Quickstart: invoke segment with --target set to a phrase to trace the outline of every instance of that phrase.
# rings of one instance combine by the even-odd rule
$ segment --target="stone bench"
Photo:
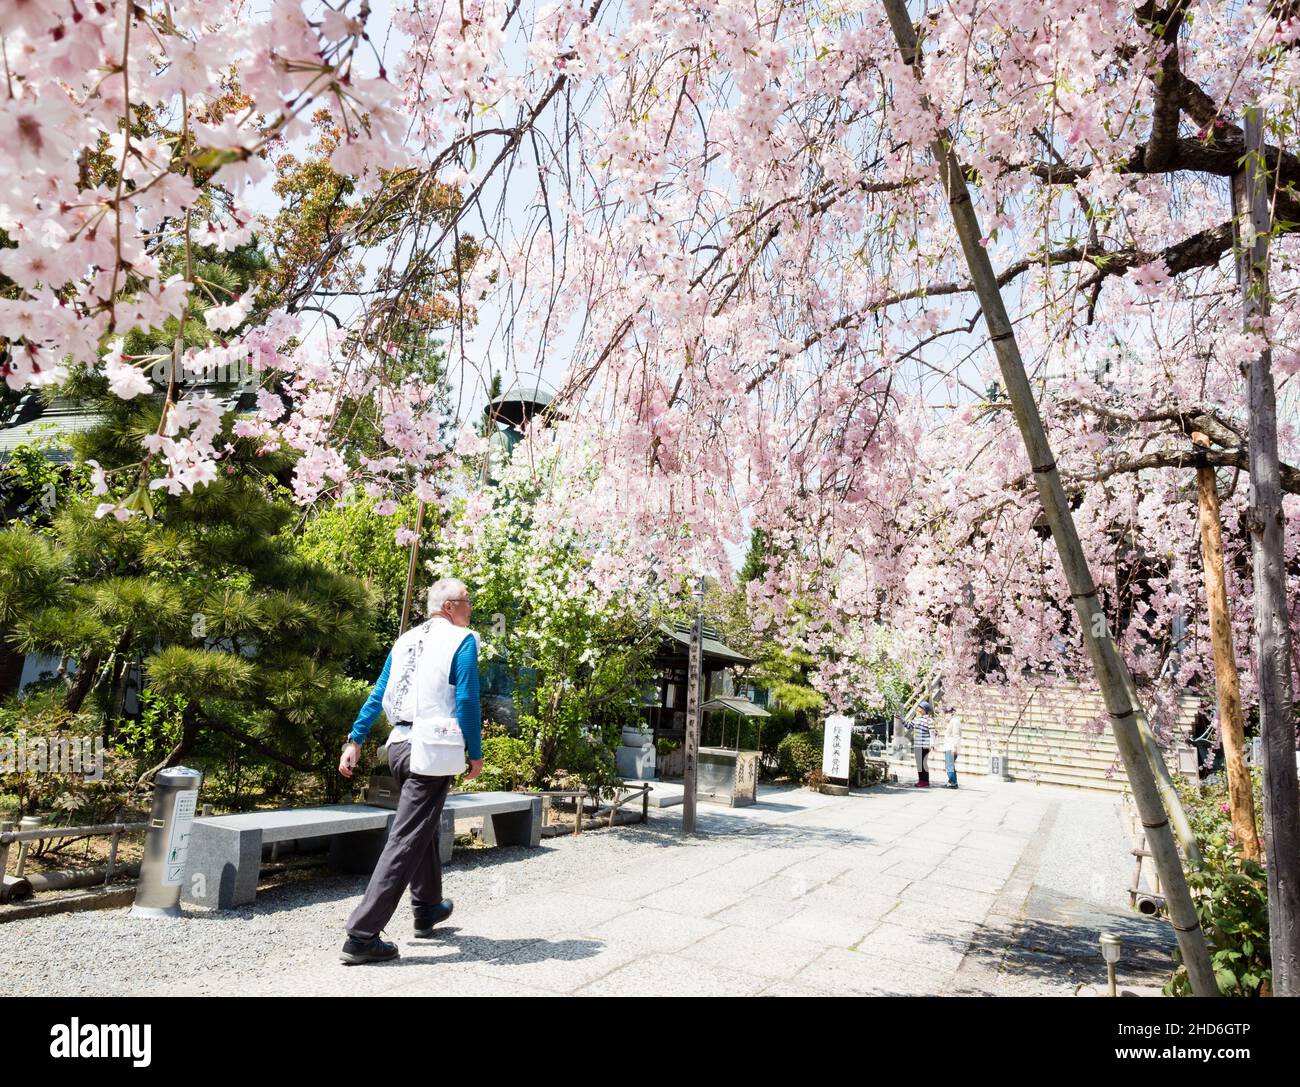
[[[341,873],[367,875],[373,870],[385,843],[396,810],[367,804],[339,804],[307,808],[243,813],[194,819],[191,832],[182,895],[183,901],[225,909],[254,902],[264,844],[324,837],[330,838],[330,868]],[[483,840],[489,844],[538,846],[541,832],[541,797],[527,794],[486,792],[449,794],[444,806],[438,832],[438,848],[443,864],[451,860],[457,819],[484,818]]]
[[[540,795],[508,792],[466,792],[449,794],[444,806],[439,834],[439,849],[443,864],[451,861],[454,838],[454,823],[458,820],[483,817],[483,842],[492,845],[515,845],[535,848],[541,843],[542,799]]]

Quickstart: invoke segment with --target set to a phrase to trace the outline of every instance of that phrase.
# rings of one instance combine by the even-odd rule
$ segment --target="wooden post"
[[[7,840],[0,840],[0,902],[7,901],[8,897],[8,888],[5,878],[7,873],[8,855],[11,847]],[[13,824],[7,821],[0,824],[0,835],[7,834],[13,830]]]
[[[112,833],[108,862],[106,867],[104,883],[107,887],[115,873],[117,865],[117,857],[121,831],[121,828],[115,828]]]
[[[948,129],[940,126],[931,147],[948,199],[949,206],[1011,406],[1021,433],[1040,500],[1069,585],[1086,648],[1112,723],[1113,731],[1156,866],[1166,890],[1166,901],[1193,992],[1199,996],[1219,996],[1219,989],[1167,817],[1136,725],[1134,708],[1126,685],[1127,669],[1121,659],[1102,610],[1070,508],[988,252],[979,242],[983,235]],[[882,0],[905,64],[914,68],[920,63],[916,34],[905,0]]]
[[[683,748],[684,771],[683,776],[684,791],[683,802],[683,832],[689,834],[694,833],[696,826],[697,767],[702,696],[702,618],[697,601],[697,609],[692,629],[689,658],[688,689],[685,738]]]
[[[1260,860],[1260,846],[1257,834],[1252,785],[1245,758],[1244,739],[1244,718],[1228,608],[1221,527],[1221,516],[1214,469],[1200,456],[1197,466],[1198,515],[1201,541],[1202,561],[1215,674],[1220,738],[1223,744],[1228,783],[1231,824],[1245,857]],[[1209,439],[1199,431],[1190,436],[1198,447],[1208,446]]]
[[[1269,921],[1274,993],[1279,996],[1300,996],[1300,789],[1297,784],[1296,749],[1285,551],[1285,523],[1281,497],[1275,394],[1268,344],[1243,369],[1248,382],[1249,529],[1251,534],[1255,596],[1254,622],[1259,681],[1260,732],[1263,751],[1264,843],[1267,860]],[[1244,120],[1246,151],[1243,168],[1233,179],[1233,197],[1239,225],[1238,274],[1243,300],[1243,328],[1248,332],[1257,331],[1268,314],[1268,249],[1272,223],[1260,108],[1247,108]]]

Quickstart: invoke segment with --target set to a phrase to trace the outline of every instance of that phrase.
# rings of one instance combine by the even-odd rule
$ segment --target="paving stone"
[[[982,927],[980,921],[950,912],[944,908],[916,901],[903,900],[891,911],[883,916],[882,921],[924,932],[939,933],[968,940]]]
[[[746,893],[748,897],[769,898],[781,901],[797,901],[801,899],[820,884],[800,876],[788,875],[783,873],[775,876],[763,883],[749,889]]]
[[[807,908],[819,907],[870,920],[880,919],[898,904],[899,898],[895,896],[876,894],[862,888],[832,884],[826,884],[809,892],[801,901]]]
[[[792,980],[795,984],[820,989],[836,995],[921,995],[935,991],[936,985],[944,984],[949,979],[933,977],[920,970],[890,960],[878,958],[841,948],[829,948],[819,958],[795,975]]]
[[[567,993],[641,958],[643,953],[628,946],[609,946],[598,940],[573,934],[568,934],[555,939],[539,941],[476,968],[478,973],[521,985]]]
[[[830,882],[826,886],[859,888],[868,892],[894,898],[898,897],[903,889],[912,881],[904,876],[875,871],[868,871],[857,869],[851,869]]]
[[[562,995],[562,991],[525,985],[516,979],[486,975],[472,968],[444,967],[411,981],[394,986],[376,994],[380,996],[444,996],[448,997],[545,996]]]
[[[826,945],[775,931],[760,931],[738,927],[728,927],[689,946],[679,953],[680,957],[772,978],[788,979],[821,954]]]
[[[676,886],[645,897],[639,903],[648,908],[697,917],[707,917],[735,904],[750,893],[740,889],[717,885],[706,877],[697,877]]]
[[[686,916],[657,909],[639,908],[584,931],[594,938],[602,940],[613,946],[634,948],[649,953],[673,953],[722,929],[724,921]]]
[[[814,988],[783,979],[774,982],[763,989],[758,995],[763,996],[814,998],[823,998],[834,995],[826,990]]]
[[[946,865],[940,865],[932,876],[932,880],[954,887],[995,894],[1006,884],[1007,878],[1000,875],[971,871]]]
[[[763,977],[675,956],[657,955],[640,959],[578,989],[576,994],[586,996],[738,996],[755,995],[765,987],[766,981]]]
[[[627,903],[616,900],[564,892],[554,892],[521,896],[493,909],[478,912],[472,921],[475,933],[485,935],[547,938],[557,932],[574,930],[577,922],[584,926],[596,926],[620,914],[636,908]]]
[[[937,870],[937,864],[912,861],[899,861],[885,870],[885,874],[912,880],[924,880]]]
[[[865,937],[854,949],[865,955],[881,957],[952,976],[956,972],[966,951],[966,941],[932,931],[918,931],[885,921]]]
[[[751,896],[716,914],[709,920],[759,930],[770,928],[793,915],[803,908],[803,898],[789,901],[770,897],[761,897]]]
[[[569,885],[567,890],[587,896],[611,899],[617,901],[634,903],[666,888],[663,880],[653,876],[637,874],[618,874],[590,880],[586,880]]]
[[[978,921],[985,917],[994,904],[995,896],[991,894],[948,885],[936,879],[911,883],[900,895],[903,900],[919,902],[929,906],[939,906],[951,914]]]
[[[879,923],[873,919],[820,906],[807,906],[772,927],[768,931],[814,941],[822,944],[847,948],[858,943]]]

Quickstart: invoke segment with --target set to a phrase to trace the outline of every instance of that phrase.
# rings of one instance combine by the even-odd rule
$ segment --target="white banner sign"
[[[823,758],[823,773],[830,778],[847,779],[849,775],[851,742],[853,718],[842,715],[831,715],[826,720],[825,724]]]

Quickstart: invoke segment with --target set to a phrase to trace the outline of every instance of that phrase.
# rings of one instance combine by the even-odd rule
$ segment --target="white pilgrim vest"
[[[459,627],[442,617],[436,617],[404,633],[394,645],[389,678],[382,702],[384,711],[393,727],[387,742],[411,741],[409,773],[425,776],[453,776],[466,770],[464,738],[456,718],[455,689],[449,678],[453,657],[467,636],[478,637],[467,628]],[[398,722],[410,722],[410,728],[399,727]]]

